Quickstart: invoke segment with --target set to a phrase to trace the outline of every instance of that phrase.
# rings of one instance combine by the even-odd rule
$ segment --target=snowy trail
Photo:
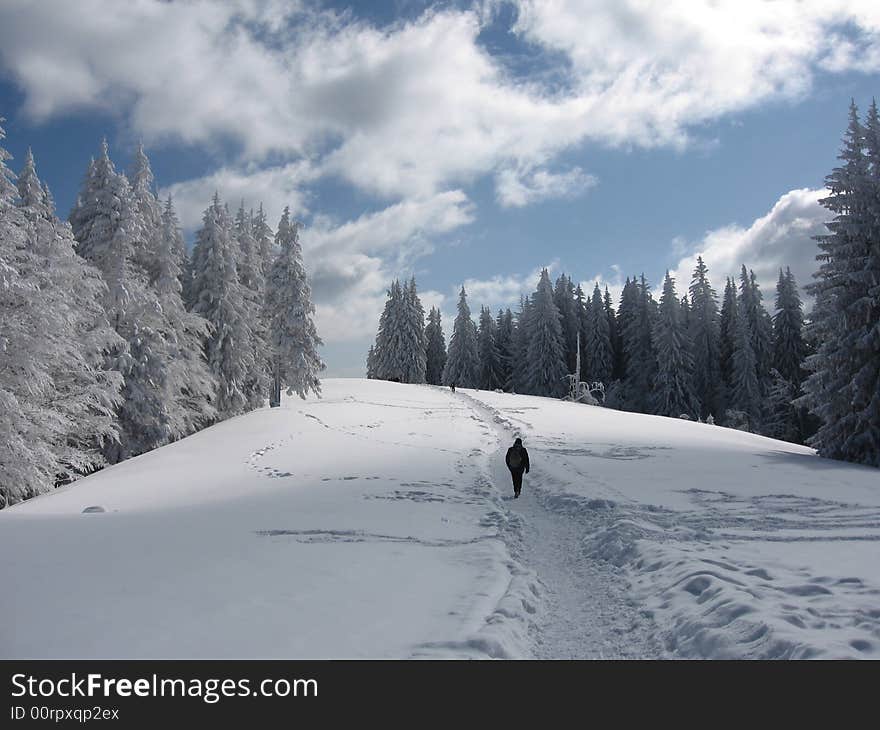
[[[323,399],[287,399],[279,409],[260,409],[0,512],[0,554],[16,556],[0,566],[0,602],[0,657],[285,658],[653,658],[880,658],[880,481],[877,470],[820,459],[810,449],[720,427],[527,396],[362,380],[328,379]],[[503,453],[516,435],[522,436],[533,460],[520,499],[514,500]]]
[[[498,451],[491,456],[489,466],[492,482],[504,496],[509,523],[516,528],[507,532],[508,547],[517,560],[534,570],[543,589],[544,613],[532,628],[533,655],[539,659],[601,659],[658,658],[664,655],[653,620],[642,612],[630,596],[628,579],[618,567],[592,558],[584,548],[588,537],[608,527],[611,517],[603,502],[587,506],[574,501],[548,499],[546,488],[548,480],[578,478],[539,447],[532,446],[530,452],[534,466],[525,479],[520,499],[513,500],[509,473],[504,462],[505,452],[519,430],[496,410],[459,391],[463,400],[497,433],[500,444]]]
[[[520,499],[506,503],[513,523],[520,520],[518,560],[535,569],[544,587],[546,611],[534,636],[536,656],[584,656],[729,658],[877,658],[880,653],[880,578],[875,549],[880,539],[880,482],[874,469],[820,459],[810,449],[720,427],[659,417],[641,416],[542,398],[477,391],[465,394],[506,444],[522,435],[533,461]],[[498,453],[494,481],[510,494],[510,480]]]

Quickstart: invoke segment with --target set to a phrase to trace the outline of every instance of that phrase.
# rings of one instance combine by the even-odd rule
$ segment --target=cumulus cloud
[[[701,240],[693,245],[691,254],[681,259],[672,272],[680,295],[689,284],[697,256],[701,255],[708,268],[711,281],[720,296],[727,276],[738,276],[742,265],[754,271],[763,292],[765,304],[772,310],[779,268],[790,267],[801,289],[812,280],[812,275],[817,269],[816,255],[819,251],[813,236],[827,233],[824,223],[830,219],[830,213],[817,202],[828,193],[824,190],[797,189],[782,195],[767,214],[757,219],[747,228],[731,225],[709,231]]]
[[[385,300],[385,292],[390,280],[412,270],[412,264],[419,256],[424,255],[432,240],[470,223],[472,219],[472,205],[462,191],[447,191],[426,199],[405,201],[340,224],[319,216],[302,233],[304,257],[311,279],[319,329],[328,343],[364,337],[363,333],[373,333]],[[422,301],[427,308],[432,303],[443,304],[442,296],[431,292],[422,292]]]
[[[261,202],[271,225],[278,221],[285,206],[289,206],[296,216],[302,216],[309,211],[308,196],[304,186],[315,176],[306,162],[296,162],[281,166],[252,171],[224,167],[204,177],[176,182],[161,189],[160,196],[171,195],[182,226],[188,234],[201,225],[202,216],[216,191],[235,210],[243,200],[246,209],[257,208]]]
[[[514,72],[481,41],[480,33],[492,18],[484,2],[466,10],[440,5],[411,20],[382,27],[309,3],[287,3],[276,0],[193,0],[186,2],[87,0],[6,1],[0,5],[0,64],[24,91],[26,112],[41,120],[74,108],[105,107],[120,113],[146,141],[169,138],[196,144],[236,141],[244,159],[260,161],[270,154],[309,160],[320,174],[337,176],[364,190],[393,199],[459,187],[487,174],[496,176],[502,205],[518,205],[590,186],[592,180],[582,171],[550,172],[549,167],[562,151],[589,141],[613,145],[682,145],[695,125],[775,99],[795,99],[809,90],[815,69],[876,71],[880,66],[880,4],[858,0],[830,3],[820,0],[744,4],[736,0],[680,0],[651,4],[630,0],[517,0],[516,35],[546,52],[567,83],[548,85],[544,67]]]
[[[598,273],[589,279],[581,281],[580,284],[586,296],[592,296],[595,287],[598,286],[603,295],[607,287],[616,308],[619,302],[624,283],[623,277],[623,273],[619,265],[614,264],[609,267],[610,273]]]
[[[496,198],[502,207],[520,207],[551,198],[561,199],[577,197],[598,183],[594,176],[586,174],[581,168],[576,167],[565,172],[553,173],[545,169],[536,169],[523,171],[507,168],[499,171],[496,177]]]

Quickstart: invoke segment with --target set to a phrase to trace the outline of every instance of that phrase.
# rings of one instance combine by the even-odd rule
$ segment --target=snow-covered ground
[[[880,471],[817,459],[809,449],[712,426],[517,395],[345,379],[324,381],[324,399],[286,399],[282,408],[250,413],[0,513],[0,657],[795,657],[880,657]],[[502,456],[515,435],[522,435],[533,462],[520,499],[514,500]]]

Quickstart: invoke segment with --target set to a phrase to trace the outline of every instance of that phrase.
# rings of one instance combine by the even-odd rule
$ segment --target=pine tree
[[[496,322],[496,339],[499,356],[500,378],[500,388],[509,388],[513,372],[512,365],[514,357],[514,323],[512,311],[509,308],[503,311],[499,310]]]
[[[115,408],[119,404],[120,374],[103,369],[104,351],[123,345],[107,322],[101,303],[105,287],[99,272],[76,255],[71,227],[56,218],[52,198],[37,176],[32,153],[29,149],[16,192],[13,175],[4,162],[11,157],[0,145],[0,508],[46,491],[105,464],[99,449],[105,441],[116,439]],[[0,142],[5,136],[0,126]]]
[[[51,390],[51,377],[42,362],[30,356],[39,348],[35,335],[41,323],[41,303],[34,297],[39,288],[39,260],[29,246],[25,213],[16,207],[17,195],[14,175],[5,162],[12,156],[0,145],[0,508],[50,489],[54,475],[51,471],[53,459],[49,445],[54,435],[46,426],[42,410],[32,403],[30,390],[42,394]],[[5,137],[5,130],[0,125],[0,143]]]
[[[621,351],[622,347],[618,321],[610,293],[606,285],[604,296],[604,305],[609,326],[609,338],[611,345],[613,367],[612,368],[611,380],[620,380],[623,375],[623,369],[624,365]]]
[[[264,281],[268,278],[269,272],[277,254],[274,235],[269,224],[261,202],[257,214],[251,214],[251,231],[256,247],[256,254],[261,266]]]
[[[253,221],[251,216],[245,212],[243,200],[235,217],[233,230],[236,247],[237,275],[243,288],[244,312],[252,337],[254,369],[247,377],[242,387],[249,409],[261,407],[269,394],[271,374],[271,358],[268,340],[268,327],[266,303],[266,280],[257,242],[253,234]]]
[[[527,335],[528,342],[526,364],[526,392],[541,396],[560,397],[566,392],[566,378],[565,347],[560,315],[553,298],[553,289],[546,267],[542,271],[537,289],[532,296]]]
[[[415,279],[413,277],[409,283],[401,287],[398,281],[394,282],[388,292],[389,298],[381,318],[375,346],[376,372],[378,378],[404,383],[422,383],[426,382],[427,360],[427,346],[424,310],[418,297]]]
[[[194,268],[191,289],[193,311],[207,319],[211,326],[211,332],[206,342],[205,351],[207,360],[218,386],[216,409],[220,418],[227,418],[245,412],[249,406],[245,383],[256,366],[254,359],[253,335],[246,312],[244,288],[238,279],[236,243],[233,238],[233,224],[215,192],[213,203],[204,211],[202,228],[197,232],[192,259]]]
[[[756,375],[762,396],[766,394],[770,386],[773,348],[772,341],[772,322],[769,314],[762,304],[762,295],[753,271],[746,272],[746,267],[742,266],[740,281],[740,307],[748,318],[756,364]]]
[[[454,384],[459,387],[472,388],[478,387],[479,379],[479,352],[476,327],[471,317],[464,286],[462,286],[458,306],[458,312],[453,327],[453,332],[447,354],[447,359],[444,369],[442,379],[444,385]]]
[[[320,397],[321,389],[319,373],[326,368],[316,349],[323,344],[314,322],[315,307],[311,299],[311,289],[308,281],[299,240],[299,223],[290,220],[289,208],[285,206],[275,237],[278,254],[271,266],[267,280],[266,306],[268,313],[268,340],[273,363],[274,385],[273,401],[280,402],[281,385],[287,385],[287,396],[297,394],[304,400],[310,391]]]
[[[419,384],[426,383],[426,348],[424,308],[418,296],[416,283],[414,275],[404,290],[404,330],[403,334],[405,344],[404,355],[406,364],[403,382]]]
[[[496,341],[496,324],[488,307],[481,307],[478,335],[478,345],[480,361],[478,387],[487,390],[495,390],[503,385],[501,369],[501,360]]]
[[[560,320],[562,328],[565,351],[565,360],[567,372],[574,372],[577,355],[577,338],[579,327],[575,297],[575,291],[571,279],[562,273],[556,280],[554,291],[554,301],[560,314]]]
[[[657,313],[657,306],[652,294],[643,274],[640,279],[633,282],[634,312],[623,333],[624,347],[627,358],[627,377],[625,383],[625,402],[627,410],[648,413],[652,411],[651,392],[657,370],[657,360],[653,345],[652,335]]]
[[[729,405],[731,410],[740,412],[748,418],[747,427],[749,431],[756,432],[760,431],[760,421],[762,397],[757,376],[756,359],[752,344],[753,340],[746,308],[738,303],[736,311],[736,326],[733,352],[731,357],[732,373],[732,388]]]
[[[591,299],[585,295],[580,283],[575,290],[574,298],[575,306],[575,312],[578,324],[578,332],[580,336],[580,377],[581,381],[590,381],[588,345],[589,339],[589,332],[591,329]]]
[[[632,332],[632,326],[637,314],[638,302],[637,289],[634,281],[627,277],[621,293],[621,297],[618,309],[617,318],[620,346],[619,354],[620,366],[620,379],[624,381],[630,376],[630,370],[628,366],[627,346],[627,332]]]
[[[174,401],[169,405],[174,421],[173,432],[178,435],[191,434],[212,423],[218,417],[214,404],[216,397],[216,382],[205,358],[204,345],[210,330],[208,321],[199,315],[187,311],[183,299],[181,275],[185,263],[183,235],[170,196],[166,201],[161,217],[160,232],[155,253],[155,278],[154,285],[165,324],[163,330],[172,358],[169,364],[169,379]]]
[[[397,382],[404,382],[404,363],[402,355],[403,349],[402,335],[403,329],[403,291],[398,280],[394,280],[387,293],[388,297],[379,322],[379,326],[376,338],[374,355],[375,361],[375,378]]]
[[[376,361],[375,346],[371,345],[369,349],[366,361],[366,375],[367,379],[376,379]]]
[[[720,410],[726,410],[733,388],[734,379],[733,374],[733,355],[735,348],[737,321],[737,304],[736,289],[734,281],[731,277],[727,277],[720,316],[719,331],[719,356],[722,387],[721,400],[722,405]]]
[[[772,376],[772,383],[767,397],[765,409],[766,414],[762,427],[762,433],[769,437],[796,443],[801,443],[800,415],[794,403],[798,395],[798,390],[795,384],[783,376],[775,367],[771,372]]]
[[[610,385],[613,368],[613,353],[611,339],[610,326],[604,300],[597,283],[593,292],[590,310],[589,327],[587,334],[587,364],[590,380],[601,382],[606,385]]]
[[[426,350],[426,383],[433,385],[441,385],[443,370],[447,359],[445,339],[442,327],[440,309],[432,307],[428,317],[428,323],[425,330]]]
[[[802,365],[806,357],[807,351],[803,336],[804,317],[802,305],[796,282],[789,268],[784,273],[780,268],[775,305],[777,312],[773,319],[774,352],[773,357],[774,367],[782,377],[792,383],[798,389],[803,379]]]
[[[870,108],[866,129],[860,122],[854,101],[850,106],[849,123],[839,158],[842,162],[825,180],[831,194],[819,202],[835,215],[828,225],[829,234],[818,237],[820,267],[809,290],[816,295],[810,335],[821,342],[817,352],[807,358],[806,365],[811,374],[804,383],[805,396],[802,402],[821,420],[821,425],[810,441],[823,456],[880,466],[880,329],[880,262],[878,213],[880,209],[880,124],[875,104]]]
[[[90,163],[86,178],[70,219],[79,254],[100,270],[107,285],[104,306],[109,322],[124,341],[125,347],[107,353],[107,366],[120,372],[124,379],[121,404],[118,411],[120,442],[106,444],[106,457],[112,463],[146,452],[184,434],[180,427],[183,421],[173,406],[175,399],[175,384],[171,376],[170,365],[176,354],[165,335],[167,326],[157,294],[151,283],[155,238],[154,220],[147,217],[142,208],[142,188],[135,194],[124,175],[118,174],[110,158],[108,145],[104,139],[99,158]]]
[[[691,343],[693,359],[693,381],[695,394],[701,405],[700,417],[704,419],[711,415],[715,416],[721,414],[723,387],[721,367],[720,320],[716,294],[708,278],[708,269],[699,255],[690,286],[690,315],[687,330]]]
[[[690,342],[682,318],[682,308],[675,291],[674,280],[667,271],[652,334],[652,340],[657,359],[657,368],[651,400],[654,414],[676,417],[683,414],[694,417],[700,412],[699,403],[693,389],[693,362]]]
[[[163,208],[154,192],[155,181],[150,162],[143,145],[138,144],[131,171],[134,264],[148,280],[143,292],[144,306],[138,318],[139,335],[132,344],[132,352],[144,350],[144,343],[148,344],[153,362],[141,364],[144,379],[151,378],[150,371],[160,373],[164,387],[161,394],[168,441],[190,434],[211,423],[217,416],[212,403],[215,397],[215,382],[204,358],[203,343],[208,333],[208,322],[201,317],[186,311],[182,296],[181,277],[185,254],[185,244],[170,197]],[[150,394],[149,385],[140,390]]]
[[[528,352],[531,309],[530,299],[521,295],[519,311],[516,316],[516,322],[512,339],[510,358],[510,381],[505,385],[505,389],[514,392],[528,394]]]

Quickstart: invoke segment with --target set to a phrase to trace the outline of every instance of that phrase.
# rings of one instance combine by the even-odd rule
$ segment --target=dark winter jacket
[[[516,471],[528,473],[530,468],[528,452],[522,445],[521,439],[517,438],[513,446],[508,449],[505,460],[508,467],[512,472]],[[521,459],[518,467],[511,466],[511,455],[515,450],[520,452]]]

